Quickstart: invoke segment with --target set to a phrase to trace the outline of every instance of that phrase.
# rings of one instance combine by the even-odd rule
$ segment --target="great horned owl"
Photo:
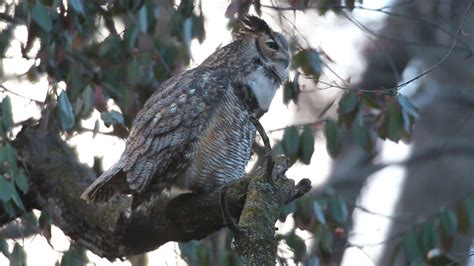
[[[258,118],[268,109],[277,89],[286,78],[289,61],[288,43],[282,35],[274,31],[262,20],[254,16],[246,16],[241,20],[240,29],[234,36],[234,41],[224,47],[218,49],[199,66],[169,79],[162,84],[147,101],[137,116],[126,144],[126,148],[119,161],[103,174],[82,194],[81,198],[94,202],[105,201],[115,194],[133,194],[140,197],[152,193],[159,193],[172,186],[196,192],[206,192],[220,187],[232,180],[242,178],[245,174],[245,169],[251,154],[251,150],[257,131],[250,120],[251,115]]]

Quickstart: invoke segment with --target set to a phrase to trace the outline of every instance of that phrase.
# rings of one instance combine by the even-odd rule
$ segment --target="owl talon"
[[[235,236],[239,236],[244,235],[244,231],[240,226],[236,225],[234,221],[233,222],[232,217],[228,208],[226,194],[228,187],[229,189],[229,184],[226,184],[221,188],[219,192],[220,208],[222,216],[224,221]]]
[[[255,127],[261,137],[264,144],[265,150],[265,156],[267,160],[266,169],[266,177],[269,182],[273,181],[272,174],[274,166],[274,161],[272,155],[272,149],[270,144],[269,139],[263,127],[259,121],[254,117],[250,116],[250,120]]]

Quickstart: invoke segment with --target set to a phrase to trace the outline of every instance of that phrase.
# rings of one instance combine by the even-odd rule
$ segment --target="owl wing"
[[[228,88],[230,84],[225,72],[221,70],[209,68],[197,68],[186,72],[167,81],[152,95],[138,115],[131,131],[125,151],[121,158],[122,170],[127,173],[127,179],[130,189],[141,193],[146,190],[153,178],[158,178],[154,182],[161,189],[168,186],[171,181],[181,170],[185,168],[192,153],[192,146],[206,125],[217,102]]]

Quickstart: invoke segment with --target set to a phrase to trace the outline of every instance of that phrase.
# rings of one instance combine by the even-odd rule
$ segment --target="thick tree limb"
[[[219,191],[203,194],[185,194],[173,199],[163,195],[150,199],[132,213],[129,208],[131,198],[124,196],[115,198],[107,203],[89,205],[79,198],[81,193],[95,178],[94,173],[87,167],[79,163],[74,153],[58,135],[44,130],[26,128],[18,136],[15,142],[24,163],[28,166],[31,189],[29,195],[30,200],[35,202],[35,207],[50,214],[55,225],[62,229],[73,240],[102,257],[110,259],[141,253],[155,249],[169,241],[186,241],[203,238],[225,226],[220,212],[219,199]],[[267,184],[260,178],[265,173],[264,169],[256,172],[257,178],[253,179],[247,177],[232,184],[226,192],[229,210],[232,216],[238,220],[247,196],[247,191],[250,182],[249,200],[245,205],[239,225],[246,229],[249,243],[259,238],[260,250],[268,248],[268,243],[263,241],[272,241],[274,224],[280,208],[290,201],[309,191],[308,180],[303,181],[296,186],[282,175],[287,167],[283,162],[278,162],[274,172],[279,173],[279,177],[274,184]],[[257,242],[245,244],[242,240],[237,240],[238,246],[249,254],[256,254]],[[274,262],[275,248],[272,248]]]
[[[311,189],[311,182],[307,179],[303,179],[299,184],[295,186],[294,181],[284,177],[284,174],[288,167],[288,160],[282,161],[281,160],[276,163],[276,167],[272,170],[274,182],[268,182],[266,175],[258,175],[251,179],[247,192],[247,198],[240,216],[239,227],[245,234],[239,234],[234,236],[236,241],[234,249],[240,256],[244,265],[275,265],[275,259],[277,248],[277,242],[275,238],[275,223],[282,209],[286,203],[303,195]]]

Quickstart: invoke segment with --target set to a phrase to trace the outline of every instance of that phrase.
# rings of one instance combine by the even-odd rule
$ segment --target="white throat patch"
[[[248,84],[253,92],[258,103],[260,110],[267,111],[278,88],[279,88],[279,84],[275,81],[267,76],[263,67],[258,67],[257,70],[251,73],[247,76]]]

